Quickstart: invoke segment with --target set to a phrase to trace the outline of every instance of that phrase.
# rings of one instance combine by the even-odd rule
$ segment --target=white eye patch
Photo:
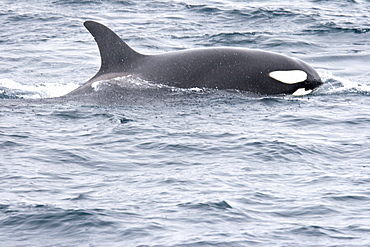
[[[273,78],[274,79],[287,84],[293,84],[305,81],[307,78],[307,73],[301,70],[291,70],[287,71],[274,71],[269,73],[269,76]]]

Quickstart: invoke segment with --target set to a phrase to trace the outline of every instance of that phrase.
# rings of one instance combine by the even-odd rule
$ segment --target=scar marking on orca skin
[[[307,78],[307,73],[301,70],[290,70],[286,71],[274,71],[269,73],[269,76],[276,80],[277,80],[286,84],[294,84],[305,81]]]

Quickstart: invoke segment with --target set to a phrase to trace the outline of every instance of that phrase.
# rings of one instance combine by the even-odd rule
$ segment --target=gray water
[[[370,246],[370,109],[369,105],[370,87],[370,40],[369,1],[133,1],[34,1],[2,1],[0,8],[0,246]],[[95,95],[70,98],[55,98],[72,90],[93,76],[100,66],[99,52],[93,39],[82,24],[86,20],[100,21],[118,33],[130,46],[141,53],[154,54],[190,48],[229,46],[267,50],[299,58],[316,68],[325,83],[319,90],[305,97],[264,97],[251,95],[246,92],[205,89],[184,90],[149,86],[144,82],[127,80],[121,88],[108,86]]]

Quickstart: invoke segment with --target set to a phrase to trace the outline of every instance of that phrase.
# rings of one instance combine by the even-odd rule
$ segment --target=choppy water
[[[369,1],[298,1],[99,1],[95,0],[51,1],[2,1],[0,8],[0,246],[370,246],[370,72],[370,36]],[[263,49],[299,58],[316,67],[326,84],[312,95],[300,98],[286,97],[258,97],[239,92],[202,89],[185,90],[147,87],[141,83],[89,97],[67,99],[51,98],[70,91],[90,78],[99,68],[100,58],[95,42],[82,24],[86,20],[100,21],[113,29],[134,48],[143,53],[152,54],[195,47],[232,46]]]

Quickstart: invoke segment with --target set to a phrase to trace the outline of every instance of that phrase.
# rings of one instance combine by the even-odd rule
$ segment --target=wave
[[[79,236],[84,238],[88,238],[91,231],[97,234],[101,234],[107,231],[113,232],[117,226],[117,222],[113,218],[109,216],[107,211],[100,209],[65,209],[48,205],[36,204],[38,205],[22,204],[12,205],[4,204],[0,204],[0,212],[3,216],[0,220],[0,227],[2,234],[6,238],[1,238],[7,243],[3,246],[27,246],[31,240],[35,246],[60,246],[61,243],[66,243],[66,238],[70,241],[76,241],[74,236]],[[44,236],[40,238],[39,232],[45,232]],[[77,244],[66,244],[72,246]]]
[[[350,22],[343,24],[336,23],[332,21],[328,22],[325,22],[317,24],[310,26],[306,29],[303,30],[303,33],[325,34],[330,33],[355,33],[357,34],[370,32],[370,28],[369,28],[358,26],[357,27],[355,23],[350,23]]]

